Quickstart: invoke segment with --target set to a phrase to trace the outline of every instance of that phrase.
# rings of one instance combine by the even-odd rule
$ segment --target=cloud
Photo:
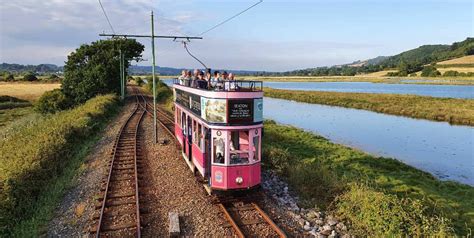
[[[28,0],[14,1],[3,1],[0,7],[0,61],[4,62],[30,64],[47,63],[63,64],[69,53],[82,44],[87,43],[100,39],[99,33],[111,31],[97,1],[93,0]],[[343,63],[362,57],[377,48],[371,45],[357,43],[302,41],[261,41],[248,39],[244,36],[238,39],[230,38],[208,37],[204,40],[191,42],[190,47],[191,51],[206,62],[209,67],[257,70],[279,71]],[[150,10],[158,7],[159,11],[155,11],[157,25],[156,30],[157,34],[190,35],[186,26],[213,16],[189,10],[190,1],[114,0],[101,0],[117,33],[142,34],[149,34],[150,28]],[[157,61],[159,65],[178,67],[201,67],[196,61],[186,54],[180,43],[164,40],[157,40]],[[140,40],[146,47],[144,58],[150,59],[150,40]],[[140,64],[151,64],[150,60]],[[205,22],[206,27],[213,24]]]

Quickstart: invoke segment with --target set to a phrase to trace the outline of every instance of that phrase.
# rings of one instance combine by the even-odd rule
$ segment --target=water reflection
[[[466,126],[452,126],[444,122],[435,122],[382,114],[361,110],[295,102],[281,99],[264,98],[264,117],[285,124],[290,124],[303,129],[317,133],[335,142],[351,146],[373,154],[388,157],[396,158],[408,164],[433,174],[442,179],[451,179],[474,186],[474,150],[473,146],[474,134],[474,128]],[[291,108],[291,112],[287,109]]]

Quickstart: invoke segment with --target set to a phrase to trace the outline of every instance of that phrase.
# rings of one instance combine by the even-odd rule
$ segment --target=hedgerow
[[[72,154],[75,145],[92,135],[100,125],[104,121],[118,109],[116,96],[112,95],[96,96],[79,107],[52,115],[43,120],[39,120],[36,124],[18,128],[19,130],[0,142],[0,234],[8,234],[9,229],[15,224],[22,220],[29,218],[34,211],[36,199],[41,195],[43,187],[55,179],[62,171]]]

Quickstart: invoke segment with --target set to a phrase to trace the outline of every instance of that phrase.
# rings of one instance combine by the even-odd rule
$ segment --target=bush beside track
[[[20,222],[31,217],[35,211],[36,201],[42,194],[44,188],[62,173],[63,168],[69,164],[69,158],[73,157],[77,145],[88,138],[94,135],[104,122],[118,111],[118,101],[115,95],[106,95],[98,96],[71,110],[63,111],[40,120],[33,125],[17,128],[19,130],[0,142],[0,234],[8,234],[11,228]]]

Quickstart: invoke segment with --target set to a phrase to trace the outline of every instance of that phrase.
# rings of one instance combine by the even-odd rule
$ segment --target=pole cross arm
[[[99,34],[99,36],[119,37],[123,37],[140,38],[156,38],[175,39],[188,39],[186,40],[195,39],[203,39],[202,37],[188,36],[182,36],[164,35],[154,35],[156,36],[148,35],[138,35],[120,34]]]

